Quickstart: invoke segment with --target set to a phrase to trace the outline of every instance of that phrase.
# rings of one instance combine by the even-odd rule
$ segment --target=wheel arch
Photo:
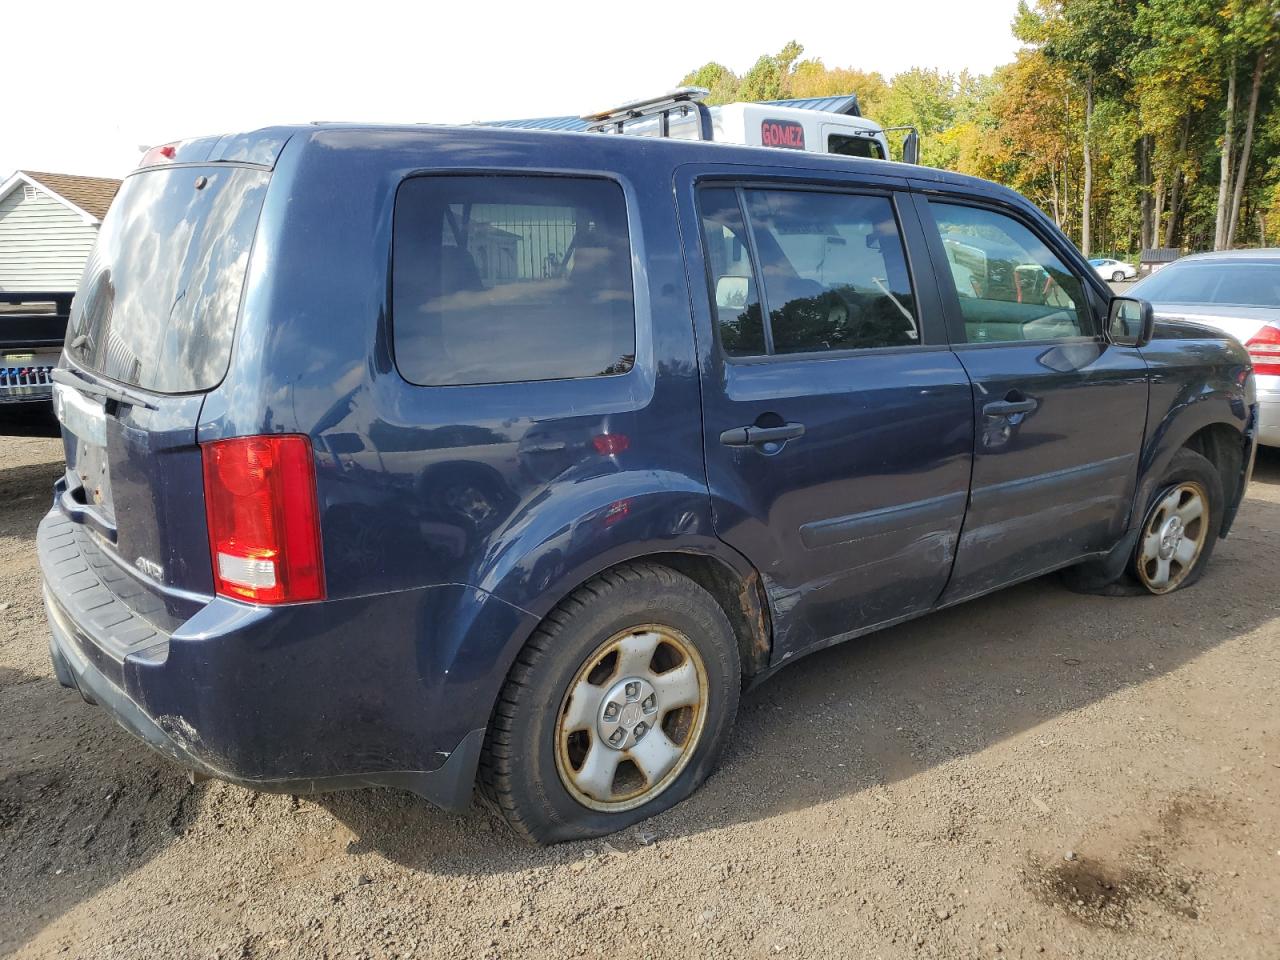
[[[1213,464],[1221,479],[1225,499],[1222,528],[1218,532],[1218,536],[1226,536],[1244,490],[1243,474],[1248,456],[1250,437],[1240,424],[1214,415],[1193,417],[1190,410],[1185,408],[1182,416],[1169,418],[1161,426],[1160,434],[1150,446],[1137,485],[1130,520],[1130,529],[1141,523],[1144,506],[1150,499],[1173,458],[1181,449],[1189,449],[1203,456]]]
[[[562,582],[548,597],[546,610],[540,610],[528,630],[512,640],[503,657],[502,672],[505,676],[532,635],[560,604],[592,580],[622,566],[638,563],[658,564],[688,577],[708,592],[725,614],[735,635],[744,679],[748,679],[768,668],[773,646],[772,618],[760,573],[745,559],[717,540],[679,549],[657,549],[639,550],[623,557],[611,556],[608,560],[578,571],[572,581]]]
[[[1190,449],[1203,456],[1213,464],[1221,480],[1226,501],[1224,505],[1224,524],[1238,505],[1240,478],[1244,465],[1246,453],[1239,430],[1226,423],[1220,421],[1202,426],[1182,444],[1182,448]]]
[[[1223,418],[1221,408],[1184,406],[1175,408],[1160,424],[1146,445],[1124,535],[1108,553],[1075,566],[1073,577],[1077,588],[1090,593],[1113,582],[1125,568],[1139,536],[1146,511],[1173,459],[1181,449],[1190,449],[1209,459],[1222,479],[1222,486],[1226,500],[1219,537],[1226,537],[1243,492],[1245,463],[1252,437],[1237,424]]]

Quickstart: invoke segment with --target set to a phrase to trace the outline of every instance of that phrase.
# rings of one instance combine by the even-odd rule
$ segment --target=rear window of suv
[[[396,202],[393,244],[392,321],[396,363],[405,379],[421,385],[458,385],[597,377],[625,373],[635,362],[635,325],[630,253],[624,196],[619,185],[603,179],[514,176],[428,176],[409,179],[400,186]]]
[[[217,386],[227,370],[249,255],[270,175],[258,169],[210,166],[148,171],[128,176],[113,202],[84,271],[68,328],[65,350],[75,362],[119,382],[161,393],[200,392]]]

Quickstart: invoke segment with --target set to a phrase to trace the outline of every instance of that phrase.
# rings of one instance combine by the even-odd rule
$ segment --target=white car
[[[1280,249],[1252,249],[1199,254],[1181,258],[1136,284],[1128,295],[1150,301],[1157,316],[1192,321],[1226,332],[1245,346],[1252,362],[1259,408],[1258,439],[1264,445],[1280,448]]]
[[[1101,278],[1113,282],[1118,282],[1135,278],[1138,271],[1134,265],[1124,262],[1108,258],[1092,258],[1089,262]]]

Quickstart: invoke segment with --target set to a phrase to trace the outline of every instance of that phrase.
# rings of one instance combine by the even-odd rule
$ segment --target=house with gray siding
[[[28,171],[19,171],[0,185],[0,291],[74,291],[91,250],[101,223],[120,185],[120,180]]]

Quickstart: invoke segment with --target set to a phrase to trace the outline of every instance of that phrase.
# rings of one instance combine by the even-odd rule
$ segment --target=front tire
[[[618,831],[671,807],[692,793],[712,770],[735,717],[741,685],[741,668],[734,634],[723,611],[711,595],[687,577],[658,564],[638,563],[618,567],[585,584],[550,613],[517,657],[493,713],[480,763],[480,794],[500,812],[517,833],[538,844],[594,837]]]
[[[1135,544],[1121,573],[1109,579],[1099,575],[1099,563],[1088,563],[1062,571],[1066,585],[1076,592],[1099,595],[1163,595],[1194,584],[1203,575],[1215,546],[1222,523],[1225,500],[1220,476],[1212,463],[1198,452],[1183,448],[1176,453],[1147,505]]]

